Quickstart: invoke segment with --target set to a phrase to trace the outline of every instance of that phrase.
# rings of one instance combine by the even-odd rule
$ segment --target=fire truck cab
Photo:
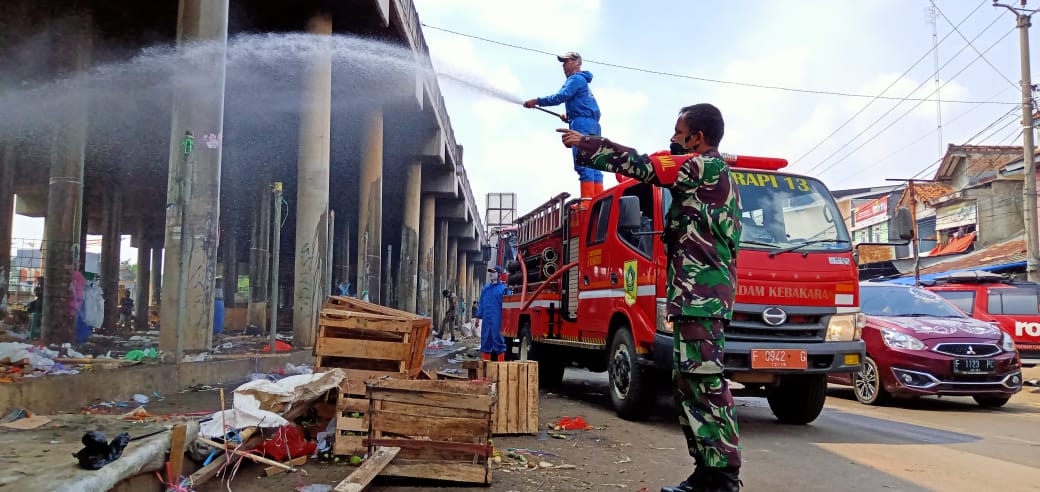
[[[571,200],[563,193],[517,220],[517,259],[506,264],[512,294],[503,301],[503,334],[517,356],[539,360],[541,384],[558,384],[566,366],[577,365],[594,372],[608,371],[612,403],[620,417],[636,420],[645,418],[655,397],[656,375],[669,374],[672,367],[673,331],[665,313],[667,262],[660,234],[672,199],[668,189],[626,179],[588,201]],[[738,287],[733,319],[726,331],[726,376],[742,385],[744,394],[766,396],[779,421],[807,424],[818,416],[825,400],[827,373],[858,371],[865,351],[860,333],[864,320],[858,309],[858,275],[847,230],[829,191],[819,180],[779,172],[786,162],[780,159],[727,156],[742,199],[742,235],[737,265]]]

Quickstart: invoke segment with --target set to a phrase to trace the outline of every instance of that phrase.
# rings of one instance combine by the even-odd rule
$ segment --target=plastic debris
[[[89,470],[97,470],[114,461],[121,457],[123,451],[130,441],[130,435],[124,432],[118,435],[111,443],[107,442],[105,436],[99,432],[95,431],[87,432],[81,440],[85,447],[73,455],[78,459],[80,467]]]
[[[563,417],[553,425],[553,430],[589,430],[591,428],[581,416],[578,416],[573,419],[569,417]]]
[[[141,394],[134,394],[132,398],[134,402],[135,402],[142,405],[149,403],[150,400],[148,396]]]

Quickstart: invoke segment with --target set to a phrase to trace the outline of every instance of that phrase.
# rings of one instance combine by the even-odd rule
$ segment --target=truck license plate
[[[807,350],[778,349],[752,349],[751,354],[751,369],[807,369]]]
[[[995,360],[991,359],[954,359],[953,364],[953,369],[954,373],[963,374],[989,374],[995,372]]]

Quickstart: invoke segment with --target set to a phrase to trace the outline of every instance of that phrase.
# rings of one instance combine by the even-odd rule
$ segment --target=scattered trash
[[[150,400],[148,396],[141,394],[134,394],[132,398],[132,400],[139,404],[143,405],[149,403]]]
[[[70,343],[64,343],[62,346],[63,349],[65,349],[67,356],[71,358],[87,358],[85,355],[73,349]]]
[[[150,348],[146,350],[137,349],[128,352],[124,357],[125,360],[136,361],[141,361],[145,358],[158,358],[158,351],[154,348]],[[132,336],[131,341],[133,338],[137,338]]]
[[[1027,386],[1040,387],[1040,379],[1034,379],[1026,381],[1023,384]]]
[[[124,450],[130,441],[130,437],[128,433],[124,432],[108,443],[104,435],[96,431],[87,432],[81,440],[85,447],[73,455],[78,459],[81,468],[92,470],[97,470],[114,461],[120,458]]]
[[[312,484],[310,485],[302,486],[296,489],[297,492],[330,492],[334,490],[332,485],[324,484]]]
[[[259,449],[263,455],[278,461],[283,461],[297,457],[304,456],[311,456],[315,451],[318,445],[314,442],[309,442],[305,440],[302,428],[296,425],[287,425],[278,429],[273,436],[263,441]]]
[[[211,355],[207,352],[204,352],[196,354],[184,354],[182,360],[184,362],[201,362],[209,359]]]
[[[578,416],[573,419],[569,417],[564,417],[552,425],[553,430],[589,430],[591,428],[581,416]]]
[[[287,352],[293,350],[292,346],[287,343],[277,340],[276,339],[275,346],[275,352]],[[266,345],[261,351],[265,353],[270,353],[270,345]]]
[[[0,427],[16,430],[28,430],[38,428],[48,423],[52,420],[47,417],[33,414],[27,410],[23,409],[15,409],[9,413],[2,419],[0,419]]]
[[[313,374],[313,368],[310,367],[304,364],[299,365],[295,365],[291,363],[287,363],[284,372],[287,375],[296,375]]]
[[[577,469],[576,465],[570,464],[560,464],[562,465],[557,465],[552,468],[554,469]]]

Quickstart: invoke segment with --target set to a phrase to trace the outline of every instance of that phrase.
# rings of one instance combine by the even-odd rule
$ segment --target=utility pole
[[[901,180],[903,179],[887,179],[887,181],[904,181],[908,182],[907,189],[910,199],[910,210],[912,225],[912,239],[910,244],[912,251],[914,262],[914,286],[920,286],[920,264],[919,243],[917,217],[917,205],[916,200],[915,179]]]
[[[1023,189],[1024,201],[1024,225],[1026,230],[1027,262],[1026,271],[1028,281],[1040,281],[1040,244],[1038,240],[1036,169],[1034,157],[1034,130],[1032,88],[1028,39],[1028,29],[1031,24],[1031,17],[1037,10],[1025,10],[1026,0],[1021,0],[1021,8],[1016,8],[1005,4],[993,3],[993,7],[1003,7],[1015,14],[1020,35],[1021,79],[1022,97],[1023,151],[1025,180]]]
[[[270,303],[269,349],[271,354],[276,353],[276,342],[278,322],[279,302],[279,294],[280,250],[282,219],[282,199],[283,187],[281,182],[275,182],[273,186],[273,205],[274,209],[273,220],[273,237],[271,245],[270,296]]]

